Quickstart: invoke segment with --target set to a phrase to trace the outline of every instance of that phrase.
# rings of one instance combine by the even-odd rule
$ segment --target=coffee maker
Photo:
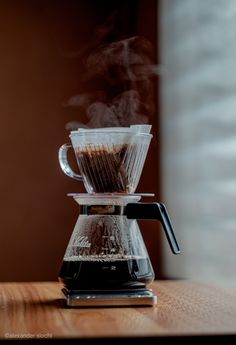
[[[137,219],[152,219],[160,221],[164,230],[172,252],[177,255],[180,251],[170,219],[163,203],[140,202],[141,198],[152,194],[135,193],[141,174],[152,136],[149,132],[152,126],[144,125],[136,125],[128,127],[103,128],[91,129],[79,129],[70,133],[71,144],[63,144],[59,150],[59,162],[62,169],[65,174],[84,183],[87,193],[68,193],[79,205],[79,215],[65,253],[59,275],[59,280],[64,286],[62,290],[66,299],[66,305],[70,307],[97,306],[154,306],[157,302],[157,298],[151,289],[147,287],[154,279],[154,272],[139,227]],[[69,164],[67,155],[69,148],[73,148],[81,175],[74,173]]]

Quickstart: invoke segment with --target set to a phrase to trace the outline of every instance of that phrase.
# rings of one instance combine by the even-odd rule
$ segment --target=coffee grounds
[[[93,192],[98,193],[129,193],[129,182],[125,165],[125,159],[129,147],[126,143],[125,145],[114,146],[109,150],[103,147],[86,147],[82,150],[77,150],[76,154],[79,166],[81,171],[86,178],[88,184],[92,186]]]

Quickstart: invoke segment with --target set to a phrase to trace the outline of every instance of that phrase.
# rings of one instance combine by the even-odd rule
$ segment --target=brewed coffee
[[[147,258],[134,257],[132,258],[122,259],[113,261],[103,260],[98,261],[86,260],[79,260],[75,261],[69,260],[64,260],[59,275],[59,280],[64,284],[66,288],[71,290],[86,289],[90,290],[95,289],[114,289],[131,288],[139,282],[141,287],[152,282],[154,278],[154,274],[150,262]]]

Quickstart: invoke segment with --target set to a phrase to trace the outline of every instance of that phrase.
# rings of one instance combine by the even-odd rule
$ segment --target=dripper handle
[[[83,181],[83,179],[81,175],[75,173],[71,168],[68,162],[67,156],[68,152],[69,149],[72,148],[72,145],[68,144],[64,144],[59,148],[58,155],[59,162],[62,170],[66,175],[74,179],[78,180]]]
[[[169,244],[173,254],[179,254],[180,252],[179,246],[175,236],[173,228],[166,208],[163,203],[143,203],[131,203],[127,204],[125,210],[125,214],[128,219],[154,219],[160,221],[162,225],[166,235]]]

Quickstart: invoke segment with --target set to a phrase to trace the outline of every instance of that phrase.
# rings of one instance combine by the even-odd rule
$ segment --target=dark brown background
[[[78,209],[73,200],[65,196],[69,192],[85,192],[84,188],[81,184],[66,177],[60,170],[57,157],[58,147],[68,140],[68,133],[65,129],[65,124],[72,120],[82,121],[85,116],[78,112],[78,108],[66,108],[62,105],[73,95],[83,91],[83,86],[80,79],[82,65],[80,60],[72,55],[94,40],[94,31],[115,8],[118,14],[114,28],[114,38],[136,34],[144,36],[152,42],[155,53],[157,44],[157,0],[123,1],[0,1],[0,123],[1,158],[0,181],[1,198],[0,203],[1,214],[0,253],[0,281],[56,280],[62,259],[69,239],[78,215]],[[154,139],[150,148],[138,191],[153,192],[158,196],[159,188],[159,148],[157,131],[158,123],[157,110],[149,116],[149,121],[153,126]],[[150,256],[158,277],[161,277],[160,244],[158,244],[158,225],[154,222],[141,222],[142,230]],[[157,108],[157,99],[154,104]]]

